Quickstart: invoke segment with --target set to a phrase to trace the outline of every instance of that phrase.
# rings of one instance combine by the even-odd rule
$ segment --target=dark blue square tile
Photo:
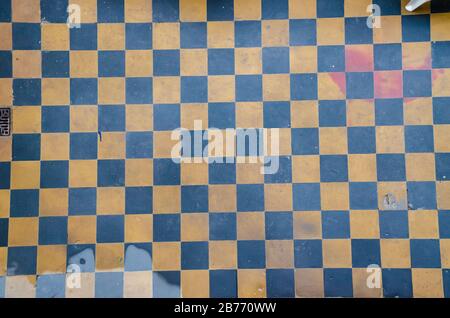
[[[43,51],[42,54],[42,77],[56,78],[69,77],[69,51]]]
[[[2,5],[0,8],[0,22],[11,22],[11,0],[4,0],[3,2],[2,0]]]
[[[208,141],[207,139],[208,135],[208,131],[204,130],[199,130],[191,131],[184,129],[178,130],[181,134],[181,155],[185,158],[202,157],[206,159],[208,150]],[[179,160],[174,158],[177,162]]]
[[[126,158],[153,158],[153,132],[128,132],[126,136]]]
[[[125,77],[125,51],[98,51],[98,73],[99,77]]]
[[[400,15],[401,13],[401,0],[373,0],[373,4],[375,4],[379,6],[381,10],[381,15]]]
[[[210,297],[215,298],[236,298],[238,293],[237,292],[237,270],[209,270],[209,284]]]
[[[164,104],[162,105],[158,104],[153,106],[154,128],[155,131],[170,130],[176,129],[180,127],[180,104]]]
[[[374,66],[375,70],[402,70],[402,47],[400,43],[395,43],[393,44],[374,44]]]
[[[208,174],[209,180],[209,184],[236,184],[236,164],[234,163],[224,161],[222,162],[213,162],[209,163],[208,168],[209,169]]]
[[[181,103],[206,103],[208,100],[208,78],[205,76],[188,76],[184,77],[181,77]]]
[[[40,134],[14,134],[12,140],[12,157],[13,161],[21,161],[40,160],[40,153],[41,143]]]
[[[403,73],[403,91],[404,97],[428,97],[432,96],[431,77],[431,71],[427,70],[418,70],[408,71],[404,70]]]
[[[261,33],[261,21],[235,21],[235,47],[261,47],[261,40],[262,42]]]
[[[82,273],[91,272],[95,272],[96,267],[95,254],[96,249],[95,244],[77,244],[73,245],[67,245],[67,257],[66,264],[72,264],[77,265]]]
[[[32,246],[30,247],[8,247],[7,264],[7,276],[24,275],[36,275],[37,253],[37,246]]]
[[[125,193],[125,210],[126,214],[148,214],[152,213],[153,196],[152,187],[127,187]]]
[[[436,0],[431,3],[431,13],[443,13],[450,12],[450,5],[447,1],[443,0]]]
[[[432,42],[431,44],[432,50],[432,67],[435,68],[450,68],[450,41],[440,41],[436,42]]]
[[[234,0],[207,0],[207,21],[232,21],[234,18]]]
[[[208,103],[208,124],[210,128],[226,129],[227,128],[235,128],[235,103]]]
[[[320,155],[320,174],[322,182],[344,182],[348,181],[348,170],[347,155]]]
[[[411,257],[411,264],[412,268],[441,268],[441,262],[440,247],[439,240],[435,239],[410,239]]]
[[[10,162],[0,162],[0,189],[9,189],[10,187],[10,178],[11,166]]]
[[[98,107],[98,121],[99,131],[102,132],[125,131],[125,106],[121,105],[103,105]]]
[[[131,243],[125,244],[125,254],[124,269],[126,272],[135,271],[148,271],[152,270],[152,243]]]
[[[172,159],[154,159],[153,171],[154,177],[154,185],[180,185],[180,165],[172,161]]]
[[[39,245],[50,245],[67,244],[67,237],[68,233],[67,224],[67,217],[39,217]]]
[[[121,272],[101,272],[99,273],[95,273],[95,298],[123,298],[123,289],[124,285],[123,276],[124,274]]]
[[[87,159],[97,159],[98,137],[98,133],[72,133],[70,136],[70,159],[74,160]]]
[[[7,247],[8,245],[8,238],[9,222],[8,218],[0,218],[0,247]]]
[[[2,66],[0,69],[0,78],[11,78],[12,76],[12,52],[10,51],[0,51],[0,63]]]
[[[294,210],[299,211],[308,211],[310,210],[315,211],[320,210],[321,205],[320,196],[320,183],[301,183],[299,184],[293,184],[293,200]]]
[[[181,269],[183,270],[206,269],[208,269],[209,265],[208,258],[209,260],[208,246],[208,242],[181,242]]]
[[[434,98],[433,99],[433,118],[434,124],[450,124],[450,98],[446,97],[436,97]]]
[[[346,105],[345,101],[338,100],[334,101],[330,100],[320,100],[319,103],[319,127],[331,127],[346,126]]]
[[[237,241],[238,255],[238,268],[243,269],[255,269],[259,268],[264,269],[266,266],[265,245],[265,241],[254,240],[254,241]]]
[[[127,104],[151,104],[153,101],[153,85],[152,78],[126,78],[126,100]]]
[[[193,185],[191,186],[181,186],[181,212],[208,212],[208,186]]]
[[[124,0],[97,0],[97,19],[99,23],[119,23],[124,22]]]
[[[41,20],[46,22],[53,23],[66,23],[68,16],[67,7],[68,9],[68,0],[53,1],[51,0],[41,0],[40,2],[41,16]]]
[[[294,246],[295,268],[323,268],[322,245],[322,240],[313,240],[307,239],[309,240],[294,240]]]
[[[263,73],[268,74],[289,73],[290,68],[289,51],[289,47],[267,47],[262,49],[262,53]]]
[[[264,184],[237,184],[237,209],[239,212],[252,211],[264,211]]]
[[[440,181],[446,181],[450,179],[450,153],[436,153],[435,155],[436,175],[436,179]]]
[[[39,190],[11,190],[10,202],[10,217],[33,217],[38,216],[39,212]]]
[[[273,157],[268,157],[264,160],[270,161],[272,165],[264,165],[265,170],[264,181],[266,183],[292,183],[292,173],[291,156],[271,156]]]
[[[407,184],[408,202],[410,206],[414,209],[436,209],[436,186],[435,182],[408,182]]]
[[[392,238],[409,238],[408,211],[400,211],[394,210],[396,211],[380,211],[379,214],[380,234],[381,238],[387,239]]]
[[[322,235],[324,239],[350,238],[350,230],[349,211],[322,211]]]
[[[288,19],[289,15],[289,7],[288,0],[262,0],[262,19]]]
[[[96,78],[72,78],[70,81],[70,97],[71,105],[93,105],[97,104],[98,98],[97,91],[98,93],[98,86]]]
[[[343,268],[333,269],[325,268],[324,271],[324,289],[325,297],[353,297],[352,271],[352,269],[348,268]]]
[[[412,285],[412,280],[411,269],[383,269],[382,271],[383,293],[384,297],[394,298],[408,298],[413,296]]]
[[[237,230],[236,213],[209,213],[209,240],[236,240],[237,236]]]
[[[377,126],[388,125],[403,125],[403,99],[375,99],[375,122]]]
[[[70,188],[69,191],[69,215],[96,215],[96,204],[97,200],[96,193],[96,188]]]
[[[69,168],[69,161],[41,161],[40,174],[41,179],[40,184],[41,188],[68,188]]]
[[[374,80],[372,72],[350,72],[346,74],[346,93],[348,99],[372,99],[374,95]]]
[[[46,133],[69,132],[70,128],[70,106],[44,106],[41,108],[42,132]]]
[[[14,97],[13,104],[16,106],[37,106],[41,105],[41,79],[13,79],[13,87]]]
[[[272,298],[291,298],[295,297],[295,286],[294,269],[269,269],[266,271],[267,297]]]
[[[181,48],[207,48],[207,26],[206,22],[184,22],[180,24],[180,34]]]
[[[318,72],[345,72],[345,53],[343,44],[342,46],[335,45],[328,46],[318,46]]]
[[[107,187],[124,186],[125,180],[125,160],[98,160],[98,187]]]
[[[300,20],[290,20],[289,23],[290,31],[289,29],[290,45],[293,46],[312,45],[316,45],[316,19],[302,19]]]
[[[402,15],[402,36],[403,42],[411,42],[430,41],[430,15],[421,14],[419,15]]]
[[[306,155],[319,154],[319,130],[316,128],[295,128],[291,130],[291,139],[292,155]]]
[[[179,19],[179,0],[153,0],[152,8],[153,16],[153,22],[177,22]]]
[[[236,101],[242,102],[249,101],[262,101],[262,75],[237,75],[236,78]]]
[[[345,16],[344,15],[344,0],[336,0],[332,1],[326,0],[317,0],[316,4],[317,6],[317,17],[320,18],[341,17]]]
[[[120,215],[98,215],[97,218],[97,243],[119,243],[124,242],[124,216]]]
[[[154,214],[153,217],[153,240],[156,242],[167,242],[180,241],[180,214]]]
[[[443,269],[443,279],[444,297],[446,298],[450,298],[450,269]]]
[[[372,28],[367,28],[367,17],[350,17],[345,19],[345,40],[346,44],[371,44],[373,41],[373,35]]]
[[[180,288],[178,287],[181,284],[180,271],[153,271],[152,283],[153,297],[156,298],[180,298]],[[177,286],[174,288],[167,288],[168,284],[170,286]]]
[[[293,240],[293,217],[292,212],[265,212],[265,226],[266,240]]]
[[[372,210],[378,208],[377,184],[374,182],[351,182],[350,185],[350,208],[357,210],[365,210],[367,209]]]
[[[290,108],[290,102],[264,102],[263,108],[264,126],[266,128],[289,128],[291,123]]]
[[[377,171],[378,181],[404,181],[406,177],[405,166],[405,158],[403,154],[377,154]]]
[[[41,50],[41,27],[40,23],[13,23],[12,28],[13,50]]]
[[[376,152],[375,129],[375,127],[349,127],[347,132],[348,136],[348,152],[351,154],[374,153]]]
[[[152,48],[152,23],[126,23],[126,50],[148,50]]]
[[[438,212],[439,222],[439,236],[441,239],[445,239],[450,238],[450,210],[446,210],[444,211],[440,211]]]
[[[263,152],[263,133],[264,133],[262,128],[254,129],[249,130],[249,129],[238,128],[236,131],[237,146],[236,149],[237,156],[260,156]],[[266,158],[265,166],[269,163],[268,158]]]
[[[180,50],[153,50],[153,72],[155,76],[180,76]]]
[[[235,64],[234,49],[208,49],[208,75],[233,75],[235,72]]]
[[[374,264],[381,265],[380,246],[380,240],[376,239],[351,239],[352,253],[352,267],[357,268],[367,268],[369,265]]]
[[[303,74],[291,74],[290,78],[291,100],[317,100],[318,94],[318,85],[317,74],[313,73],[307,73]]]
[[[70,28],[70,50],[97,50],[97,24],[92,23],[92,24],[83,23],[79,28]]]
[[[434,152],[434,147],[433,126],[429,125],[419,125],[415,126],[405,126],[405,144],[406,152]]]
[[[49,275],[41,275],[37,277],[36,296],[38,298],[65,298],[66,278],[66,274],[51,274]]]

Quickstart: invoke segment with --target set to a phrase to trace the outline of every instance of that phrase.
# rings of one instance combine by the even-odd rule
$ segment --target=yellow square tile
[[[153,77],[153,101],[155,104],[160,103],[162,104],[167,103],[180,103],[180,77]]]
[[[76,106],[70,108],[70,132],[98,132],[98,111],[97,106]]]
[[[285,101],[290,100],[290,78],[289,74],[273,74],[269,75],[263,75],[263,97],[264,101]]]
[[[438,152],[450,152],[450,125],[434,125],[434,143],[435,151]]]
[[[442,278],[442,271],[443,270],[438,269],[412,268],[412,276],[413,296],[416,298],[440,298],[444,297],[443,283]]]
[[[208,185],[209,205],[209,212],[231,212],[236,211],[236,185]]]
[[[153,270],[180,270],[181,256],[181,248],[179,242],[154,242],[152,246],[153,262]]]
[[[348,149],[347,140],[347,128],[343,127],[324,127],[319,129],[319,144],[320,154],[324,155],[325,154],[347,154]]]
[[[125,78],[98,78],[98,104],[125,104]]]
[[[324,268],[352,268],[351,243],[351,239],[326,239],[322,241],[323,247],[323,264]]]
[[[297,47],[290,47],[290,69],[292,73],[313,73],[317,72],[317,46],[299,46]]]
[[[368,279],[373,272],[368,271],[366,268],[352,268],[353,297],[360,298],[382,298],[382,288],[369,288],[367,282],[368,284]],[[381,269],[376,269],[378,272],[379,270],[381,275]]]
[[[181,202],[180,187],[178,186],[154,186],[153,189],[153,211],[155,214],[166,213],[180,213],[181,205],[180,200]]]
[[[68,78],[43,78],[42,81],[42,105],[66,105],[70,104],[70,83]]]
[[[305,128],[318,127],[318,106],[316,101],[292,101],[291,104],[291,122],[292,128]]]
[[[2,41],[0,41],[0,50],[12,50],[12,24],[10,23],[0,23],[0,39],[2,39]]]
[[[38,244],[38,229],[39,225],[38,222],[39,218],[33,217],[27,217],[23,218],[9,218],[8,242],[8,246],[33,246]]]
[[[263,47],[289,46],[289,20],[263,20],[261,25],[262,31],[262,43]]]
[[[70,76],[74,78],[81,78],[98,77],[98,51],[70,51]]]
[[[0,102],[5,105],[10,106],[12,105],[13,96],[12,87],[12,79],[0,79]]]
[[[115,243],[116,244],[96,244],[96,253],[95,257],[96,261],[96,271],[102,272],[103,271],[109,272],[118,271],[124,271],[124,248],[123,244],[119,244]]]
[[[181,183],[184,185],[195,185],[208,184],[208,164],[203,162],[201,163],[185,163],[181,162]]]
[[[125,158],[125,133],[119,132],[103,132],[102,135],[101,141],[98,142],[98,159],[121,159]]]
[[[201,126],[200,130],[208,129],[208,104],[183,104],[181,108],[181,125],[184,129],[193,130],[197,130],[197,126],[200,122]]]
[[[171,158],[172,154],[171,156],[173,150],[179,143],[178,139],[176,139],[172,138],[172,131],[156,131],[153,133],[154,155],[153,153],[154,158]]]
[[[348,164],[349,180],[353,182],[361,182],[376,181],[377,177],[376,156],[373,154],[349,154],[348,157]]]
[[[293,258],[294,254],[293,245],[293,241],[289,240],[268,240],[264,243],[266,243],[266,268],[292,268],[294,265],[294,260]]]
[[[33,22],[36,23],[40,23],[41,21],[40,0],[12,0],[11,4],[12,8],[12,22],[25,22],[29,23]]]
[[[243,213],[237,213],[237,240],[265,240],[265,225],[264,214],[260,212],[247,212]]]
[[[321,183],[320,187],[321,189],[321,206],[322,210],[349,210],[349,194],[348,183]]]
[[[181,241],[208,241],[209,237],[209,219],[207,213],[189,213],[185,214],[182,214],[181,219]]]
[[[294,183],[315,182],[320,182],[320,160],[319,156],[292,156],[292,178]]]
[[[151,77],[153,73],[153,55],[151,50],[128,50],[125,52],[126,56],[126,77]]]
[[[236,241],[209,241],[209,269],[232,269],[237,267],[237,245]]]
[[[126,0],[125,3],[125,22],[130,23],[137,23],[152,22],[152,0]]]
[[[153,109],[152,105],[126,105],[126,127],[127,131],[149,131],[153,130]]]
[[[318,268],[316,269],[303,269],[295,269],[295,282],[296,296],[306,298],[323,298],[324,294],[323,269]]]
[[[8,248],[6,247],[1,247],[0,250],[0,275],[5,276],[6,276],[7,268],[7,254]]]
[[[96,23],[97,21],[97,4],[96,0],[69,0],[69,4],[74,4],[79,5],[81,13],[81,23]]]
[[[12,137],[4,137],[0,139],[0,161],[11,161],[12,157]]]
[[[265,270],[257,269],[239,269],[238,272],[238,298],[266,298],[266,274]]]
[[[361,211],[357,210],[351,210],[350,213],[350,223],[351,237],[358,239],[375,239],[380,238],[379,225],[379,218],[378,211],[366,210]]]
[[[318,98],[321,100],[332,100],[345,99],[346,95],[346,80],[345,73],[341,72],[333,72],[329,73],[318,73]]]
[[[318,18],[317,21],[317,45],[343,45],[345,41],[344,40],[345,35],[344,28],[344,18]]]
[[[380,239],[381,257],[381,266],[384,268],[411,268],[410,253],[410,241],[407,239]]]
[[[131,242],[135,243],[142,242],[151,242],[153,238],[153,220],[152,215],[125,215],[125,242],[129,243]]]
[[[41,24],[42,41],[41,45],[43,50],[48,51],[68,51],[70,48],[70,40],[69,29],[66,24],[52,24]]]
[[[63,133],[53,133],[49,134],[41,134],[41,160],[68,160],[70,151],[69,148],[69,134]]]
[[[41,107],[37,106],[30,106],[28,107],[16,107],[12,108],[12,129],[14,133],[41,133]]]
[[[450,88],[448,87],[448,83],[450,79],[450,71],[447,69],[433,69],[432,72],[432,79],[433,77],[432,86],[433,96],[442,96],[444,97],[449,95],[450,93]]]
[[[96,216],[70,216],[68,219],[68,244],[89,244],[96,243]]]
[[[195,22],[206,21],[207,14],[206,10],[207,6],[206,4],[206,0],[180,0],[179,4],[180,8],[180,21],[187,22]]]
[[[409,233],[409,237],[413,239],[435,239],[439,238],[439,234],[438,213],[436,210],[418,210],[412,211],[408,211]]]
[[[289,0],[289,18],[292,19],[299,19],[316,18],[316,0]]]
[[[153,184],[153,161],[150,159],[127,159],[125,163],[125,167],[126,171],[125,173],[126,177],[125,178],[125,182],[126,186],[149,186]]]
[[[431,42],[409,43],[405,43],[405,41],[402,45],[402,61],[403,69],[410,70],[427,69],[431,68]]]
[[[186,298],[208,298],[209,296],[210,285],[209,282],[209,270],[182,270],[181,273],[181,288],[182,296]]]
[[[450,39],[450,34],[448,33],[450,13],[435,13],[431,15],[430,16],[431,38],[432,41],[449,41]]]
[[[113,187],[109,188],[103,187],[98,187],[97,190],[97,214],[100,215],[125,214],[125,188]]]
[[[347,100],[347,126],[371,126],[375,125],[375,121],[374,104],[373,100],[356,100]]]
[[[235,48],[235,68],[236,74],[262,74],[262,55],[261,48]]]
[[[8,218],[10,214],[10,191],[8,190],[0,190],[0,218]]]
[[[97,160],[69,160],[69,187],[97,187]]]
[[[60,274],[66,272],[66,252],[67,248],[63,245],[50,245],[44,246],[40,245],[42,246],[38,246],[37,259],[37,272],[39,275],[48,274]]]
[[[437,197],[437,203],[438,209],[443,209],[447,210],[450,209],[450,182],[438,182],[436,183]]]
[[[442,268],[449,268],[450,266],[450,239],[441,239],[440,242],[440,250],[441,258]],[[1,269],[0,271],[1,273]]]
[[[16,50],[12,52],[13,54],[13,77],[18,78],[41,78],[41,51],[32,51],[28,50],[24,51],[20,50]]]
[[[372,0],[348,0],[344,2],[344,7],[345,17],[364,17],[368,16],[368,14],[367,10],[368,6],[372,4]]]
[[[208,102],[231,102],[235,100],[235,76],[208,76]]]
[[[294,232],[294,239],[322,239],[322,234],[321,211],[302,211],[300,212],[294,212],[293,216]]]
[[[243,102],[241,103],[236,103],[236,127],[241,128],[263,128],[263,108],[262,103],[254,102]]]
[[[257,0],[234,0],[234,10],[235,20],[260,20],[261,18],[261,1]]]
[[[380,210],[407,210],[407,197],[406,182],[378,182],[378,205]]]
[[[153,23],[153,49],[157,50],[170,49],[180,49],[180,27],[179,23]]]
[[[208,55],[206,49],[181,49],[180,52],[180,71],[182,76],[206,76],[208,73]]]
[[[39,216],[68,216],[68,189],[40,189],[39,212]]]
[[[11,164],[11,189],[40,189],[40,161],[13,161]]]
[[[422,153],[409,153],[405,155],[406,172],[406,176],[408,181],[431,181],[435,180],[435,161],[434,154]]]
[[[234,48],[235,43],[234,38],[234,21],[215,21],[213,22],[208,22],[207,27],[207,34],[208,48]]]
[[[401,16],[380,16],[381,26],[380,28],[373,28],[373,39],[374,43],[402,43],[402,33],[401,20]]]
[[[376,147],[377,153],[402,153],[405,151],[404,138],[404,130],[403,126],[376,126]]]
[[[265,211],[290,211],[293,209],[292,196],[292,184],[264,184],[264,191]]]
[[[94,298],[95,296],[95,273],[81,273],[80,276],[80,287],[82,288],[69,288],[66,286],[65,294],[66,298]]]
[[[124,298],[148,298],[152,297],[152,278],[153,272],[124,272]]]
[[[269,129],[265,130],[267,140],[266,144],[264,148],[264,154],[270,156],[276,156],[280,155],[289,156],[292,154],[291,139],[291,128],[280,128],[278,129]]]
[[[258,162],[250,163],[239,163],[239,161],[236,165],[236,172],[237,182],[238,184],[259,183],[264,183],[264,174],[261,173],[261,169],[263,169],[263,167],[262,163]]]
[[[20,276],[12,276],[6,277],[5,284],[5,298],[35,298],[36,294],[36,275]]]

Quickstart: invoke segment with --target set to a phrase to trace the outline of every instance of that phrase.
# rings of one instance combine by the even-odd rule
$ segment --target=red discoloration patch
[[[374,67],[373,62],[373,50],[371,46],[346,46],[345,51],[346,67],[346,71],[351,72],[360,72],[373,71]]]
[[[444,69],[433,69],[432,72],[432,80],[434,81],[438,79],[439,77],[443,76],[445,72]]]
[[[330,77],[333,81],[339,88],[341,92],[345,95],[346,93],[346,78],[345,73],[341,72],[330,72],[329,75]]]
[[[403,97],[403,80],[401,71],[379,71],[374,73],[375,98],[399,98]]]

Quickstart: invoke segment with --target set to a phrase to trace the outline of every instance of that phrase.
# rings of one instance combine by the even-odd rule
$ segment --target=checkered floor
[[[404,11],[405,0],[372,0],[381,9],[380,28],[367,28],[369,0],[0,0],[0,107],[12,107],[12,137],[0,137],[0,297],[450,297],[450,1],[435,0],[413,13]],[[173,163],[171,131],[181,126],[189,130],[264,128],[279,128],[281,141],[278,173],[261,175],[259,163]],[[67,28],[68,4],[72,10],[69,19],[76,24],[78,7],[81,15],[80,28]],[[202,120],[203,127],[194,127],[194,120]]]

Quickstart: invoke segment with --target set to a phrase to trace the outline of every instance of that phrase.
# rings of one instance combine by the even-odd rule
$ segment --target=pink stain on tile
[[[403,97],[403,84],[402,71],[378,71],[374,73],[374,90],[375,98],[399,98]]]
[[[345,51],[346,67],[346,71],[351,72],[360,72],[373,71],[374,67],[373,62],[373,51],[371,47],[367,46],[346,46]]]
[[[408,61],[407,65],[404,65],[403,69],[408,70],[426,70],[431,69],[431,57],[429,54],[425,56],[416,55],[418,56],[405,56],[404,54],[403,59],[404,61]]]
[[[432,72],[432,80],[434,81],[436,80],[445,74],[445,70],[443,69],[433,69]]]
[[[346,77],[344,72],[331,72],[329,73],[328,73],[333,82],[338,86],[341,92],[345,95],[346,93]]]

